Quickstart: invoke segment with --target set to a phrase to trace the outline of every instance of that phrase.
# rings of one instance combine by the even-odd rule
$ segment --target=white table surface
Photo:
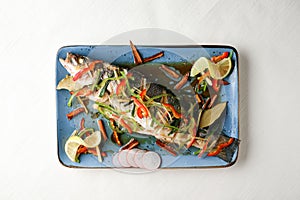
[[[300,4],[298,0],[256,1],[170,1],[153,0],[149,1],[50,1],[15,1],[1,1],[0,12],[0,24],[1,114],[0,126],[1,142],[0,199],[173,199],[229,199],[300,199],[300,193],[300,133],[299,129],[300,119],[299,83],[300,69],[300,24]],[[55,58],[58,48],[65,45],[82,44],[100,44],[115,35],[123,32],[146,27],[167,29],[183,34],[201,44],[230,44],[236,47],[240,54],[240,102],[241,140],[239,159],[233,167],[222,169],[166,170],[148,174],[138,175],[120,173],[113,170],[88,170],[70,169],[62,166],[57,158],[55,91]]]

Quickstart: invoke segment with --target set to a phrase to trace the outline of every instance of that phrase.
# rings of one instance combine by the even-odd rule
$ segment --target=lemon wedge
[[[225,58],[218,62],[219,63],[214,63],[208,59],[204,57],[200,57],[194,64],[191,69],[191,76],[193,77],[199,74],[199,73],[203,73],[206,69],[208,69],[210,73],[210,76],[215,79],[222,79],[226,77],[230,72],[232,67],[231,59],[229,58]]]
[[[193,77],[197,75],[202,72],[205,72],[203,71],[209,67],[209,65],[215,64],[213,63],[205,57],[200,57],[193,65],[191,69],[191,77]]]
[[[91,134],[91,135],[87,137],[83,140],[82,138],[76,135],[72,134],[67,141],[65,145],[65,151],[67,155],[71,161],[76,162],[77,151],[80,145],[82,145],[88,148],[92,148],[96,147],[100,144],[101,140],[101,135],[99,131],[96,131]]]
[[[230,58],[225,58],[215,64],[209,65],[209,69],[211,77],[215,79],[222,79],[226,77],[230,72],[232,67],[232,63]]]

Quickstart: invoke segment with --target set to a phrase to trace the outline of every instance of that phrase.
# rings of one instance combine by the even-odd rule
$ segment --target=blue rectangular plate
[[[239,111],[238,100],[239,94],[238,55],[237,50],[231,46],[217,45],[195,45],[193,46],[137,46],[138,50],[144,58],[152,55],[160,51],[164,51],[164,56],[151,62],[165,63],[171,66],[180,63],[192,63],[202,56],[209,58],[213,56],[219,55],[226,51],[233,51],[232,59],[233,69],[230,75],[224,79],[231,83],[220,90],[221,101],[227,101],[226,117],[223,132],[227,135],[239,139]],[[57,116],[57,133],[58,155],[59,161],[64,165],[68,167],[91,168],[113,168],[111,160],[113,152],[117,151],[119,147],[111,142],[107,142],[102,146],[102,150],[107,152],[108,156],[104,158],[104,162],[100,164],[95,156],[88,154],[80,156],[80,163],[76,163],[69,160],[64,150],[64,146],[66,141],[74,129],[79,129],[80,120],[84,116],[86,126],[98,130],[97,122],[91,118],[91,114],[80,114],[69,121],[65,115],[74,109],[74,107],[68,107],[67,103],[70,96],[69,92],[65,90],[56,90]],[[90,58],[103,60],[103,61],[117,65],[125,65],[133,62],[133,57],[130,46],[119,46],[111,45],[89,46],[83,45],[81,46],[69,46],[63,47],[58,51],[56,59],[56,84],[68,74],[64,67],[59,63],[59,58],[65,58],[67,53],[70,52],[90,57]],[[238,152],[238,147],[230,162],[226,162],[217,157],[210,157],[200,158],[194,155],[182,155],[174,157],[154,145],[148,144],[144,144],[145,148],[153,150],[159,153],[162,158],[161,168],[192,168],[215,167],[224,167],[231,166],[237,160]],[[107,131],[110,127],[105,123]],[[108,135],[111,135],[111,131],[108,131]]]

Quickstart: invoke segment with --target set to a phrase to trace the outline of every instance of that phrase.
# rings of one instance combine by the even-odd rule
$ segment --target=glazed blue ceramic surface
[[[165,63],[171,65],[175,63],[194,63],[198,58],[203,56],[209,58],[213,56],[219,55],[226,51],[233,51],[232,60],[233,69],[230,75],[226,79],[230,84],[222,87],[220,92],[221,102],[227,101],[226,116],[223,132],[230,137],[239,138],[239,109],[238,104],[239,100],[238,89],[238,59],[237,52],[232,46],[212,46],[209,45],[205,46],[137,46],[142,57],[147,57],[164,50],[164,56],[153,61],[155,63]],[[66,106],[70,96],[69,91],[63,90],[56,90],[57,120],[57,132],[58,158],[63,165],[70,167],[97,168],[109,168],[113,167],[111,160],[113,153],[118,151],[119,147],[108,140],[105,144],[101,144],[101,150],[107,152],[107,157],[105,157],[103,163],[99,163],[95,156],[88,154],[80,156],[80,163],[76,163],[69,160],[65,152],[64,147],[66,141],[71,134],[75,129],[79,129],[80,121],[84,116],[86,127],[91,127],[98,131],[97,123],[97,119],[93,119],[91,113],[88,114],[82,113],[71,120],[67,119],[66,114],[70,112],[75,108],[81,106],[77,103],[71,107]],[[124,64],[128,64],[133,63],[133,57],[130,46],[102,46],[69,46],[59,49],[56,59],[56,84],[68,74],[59,61],[59,57],[65,59],[67,52],[88,56],[93,59],[99,59],[118,66]],[[231,161],[226,162],[217,157],[210,157],[200,158],[194,155],[182,155],[174,157],[158,147],[149,138],[142,146],[142,148],[156,151],[161,155],[162,159],[161,168],[187,168],[210,167],[223,167],[232,165],[236,161],[238,153],[238,148]],[[109,138],[112,133],[109,127],[107,121],[99,115],[99,119],[103,119]]]

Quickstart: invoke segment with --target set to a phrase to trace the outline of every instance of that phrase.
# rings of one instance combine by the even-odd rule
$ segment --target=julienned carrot
[[[101,133],[104,140],[105,142],[107,139],[107,134],[104,126],[102,120],[98,120],[98,123],[99,129]]]
[[[178,74],[174,71],[168,67],[164,65],[162,65],[161,68],[163,70],[172,77],[176,79],[180,78],[179,77],[179,74]]]
[[[170,104],[164,103],[163,104],[166,108],[170,109],[172,113],[175,118],[180,119],[182,116],[183,115],[175,110],[177,109],[173,108],[175,107]]]
[[[119,137],[117,131],[114,130],[113,133],[113,137],[118,146],[121,146],[122,145],[119,139]]]
[[[74,110],[67,114],[68,121],[69,120],[70,120],[77,115],[83,112],[85,112],[85,109],[83,107],[79,107],[81,108],[78,108]]]
[[[138,64],[142,64],[143,62],[141,57],[138,51],[135,46],[132,42],[131,40],[130,42],[130,47],[131,47],[134,58],[134,63],[138,65]]]
[[[206,79],[206,78],[210,76],[210,72],[208,71],[206,72],[201,76],[198,78],[198,82],[200,83]]]
[[[85,128],[84,123],[85,125],[85,120],[86,119],[82,118],[80,124],[80,130],[83,130]]]
[[[192,146],[196,139],[197,129],[197,125],[196,122],[193,128],[193,131],[191,139],[187,145],[187,148],[190,148]]]
[[[164,54],[164,52],[162,51],[158,53],[144,59],[143,58],[143,63],[149,62],[158,58],[162,57]]]
[[[202,156],[206,150],[208,145],[208,142],[210,141],[207,141],[202,149],[198,155],[198,157],[202,157]]]
[[[86,73],[90,71],[94,70],[96,64],[101,63],[103,62],[99,60],[97,60],[92,62],[87,66],[87,67],[81,70],[77,73],[74,75],[73,80],[74,81],[76,81]]]
[[[177,156],[177,154],[175,150],[171,147],[164,143],[159,140],[156,140],[156,144],[160,147],[168,152],[174,156]]]
[[[211,99],[209,105],[207,107],[209,110],[211,108],[216,100],[218,95],[216,93]]]
[[[180,81],[176,84],[174,88],[177,90],[181,89],[187,82],[189,77],[189,72],[185,74]]]
[[[135,147],[139,144],[139,142],[133,138],[131,138],[129,142],[128,142],[124,145],[121,147],[119,151],[125,150],[129,150]]]
[[[127,131],[131,134],[133,132],[131,128],[123,119],[118,116],[114,114],[112,114],[112,115],[114,119],[119,121],[119,124],[125,128],[126,130],[127,128]]]

